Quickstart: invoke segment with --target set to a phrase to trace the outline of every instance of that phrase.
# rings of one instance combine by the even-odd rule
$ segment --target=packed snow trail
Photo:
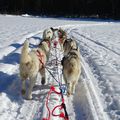
[[[104,118],[104,114],[103,117],[101,117],[99,118],[96,112],[97,110],[93,107],[97,107],[93,105],[92,100],[93,96],[90,95],[90,93],[87,93],[89,91],[87,90],[88,88],[86,82],[83,82],[86,81],[86,77],[84,80],[82,80],[83,84],[84,87],[78,88],[79,91],[82,91],[82,97],[77,93],[75,94],[76,98],[70,97],[71,98],[67,98],[65,95],[65,100],[67,107],[69,115],[70,120],[77,119],[75,118],[79,119],[79,117],[81,114],[81,118],[84,119],[88,119],[101,120],[99,119],[103,120]],[[42,87],[40,87],[40,81],[37,82],[37,87],[34,88],[33,95],[33,100],[29,101],[24,100],[24,103],[22,103],[22,99],[21,98],[20,107],[16,109],[18,110],[15,112],[17,113],[15,118],[16,120],[23,119],[36,119],[34,120],[45,118],[43,117],[47,117],[48,114],[46,108],[45,104],[46,98],[47,95],[50,88],[50,85],[46,85]],[[60,104],[60,97],[55,97],[57,96],[53,94],[50,98],[49,106],[51,110],[52,110],[55,105],[59,105]],[[53,70],[54,77],[55,76],[58,80],[58,74],[62,75],[61,67],[59,67],[60,72],[56,70],[59,68],[55,69],[55,65],[54,67],[56,61],[53,60],[57,59],[52,56],[50,61],[53,62],[52,65],[53,66],[49,69]],[[36,41],[36,37],[38,39],[39,37],[39,40],[41,35],[37,34],[39,35],[32,36],[30,40],[32,44],[30,45],[37,45],[38,43],[38,41]],[[81,109],[80,114],[78,114],[73,112],[74,110],[74,104],[72,104],[77,102],[74,101],[79,98],[79,101],[75,107],[76,109],[78,105],[82,105],[78,107]],[[49,73],[47,73],[47,76],[48,84],[52,84],[56,85],[55,81]],[[58,48],[56,52],[53,48],[53,50],[51,56],[55,54],[57,55],[59,56],[57,57],[62,59],[62,53],[60,53],[60,46],[59,49]],[[61,118],[57,117],[51,117],[51,120],[58,119],[58,120]],[[58,100],[59,102],[56,102],[56,98]],[[38,76],[38,79],[40,79],[40,76]],[[33,101],[37,99],[37,102]],[[80,99],[83,98],[84,98],[84,100]],[[15,86],[17,85],[13,85],[11,86]],[[15,53],[16,51],[12,52]],[[81,82],[78,83],[81,84]],[[95,101],[94,105],[96,103]],[[87,106],[84,105],[88,104],[87,105]],[[28,36],[27,34],[27,36],[26,39]],[[58,91],[58,86],[57,89]],[[87,97],[89,96],[90,98]],[[32,35],[34,35],[33,33]],[[50,62],[49,64],[51,64]],[[85,86],[86,88],[84,88]],[[40,88],[40,92],[39,90]],[[71,102],[73,101],[73,103]],[[98,112],[100,112],[99,110]],[[102,114],[102,112],[100,113]],[[84,113],[84,117],[83,115]],[[33,44],[34,43],[36,44]],[[85,73],[85,70],[84,71]],[[20,91],[20,88],[19,89]],[[86,90],[86,93],[85,92]]]
[[[68,37],[75,38],[80,48],[81,53],[82,69],[82,73],[74,95],[68,98],[66,95],[64,95],[68,113],[70,120],[120,120],[120,79],[120,48],[119,50],[120,43],[119,38],[120,40],[120,25],[119,23],[99,21],[94,21],[86,20],[82,21],[78,20],[68,20],[68,21],[60,19],[61,20],[46,18],[23,17],[17,16],[6,16],[0,15],[0,78],[0,120],[42,120],[43,117],[47,117],[48,114],[45,106],[46,98],[51,86],[50,82],[57,84],[47,70],[47,78],[48,82],[45,86],[41,86],[40,76],[38,75],[37,81],[32,93],[33,93],[33,99],[29,101],[22,98],[20,93],[21,87],[21,83],[19,75],[19,61],[21,50],[22,45],[26,38],[30,37],[30,48],[33,48],[37,46],[41,40],[42,36],[43,29],[53,26],[61,26],[69,33]],[[51,109],[56,105],[60,104],[60,97],[52,94],[50,100],[49,105]],[[54,65],[48,68],[55,74],[56,74],[54,64],[51,65]],[[55,86],[58,91],[59,91],[58,86]],[[55,120],[60,118],[55,118],[52,116]],[[51,63],[48,62],[48,67]],[[54,58],[52,53],[51,57]],[[60,68],[60,74],[61,72],[61,65]],[[69,25],[73,23],[75,25]],[[62,55],[61,51],[60,57]],[[53,63],[56,61],[54,59]],[[59,109],[57,112],[59,113]],[[58,98],[58,100],[55,99]]]
[[[98,94],[102,103],[104,110],[104,112],[109,113],[107,114],[111,117],[108,119],[116,119],[118,120],[120,118],[119,113],[119,88],[118,84],[120,83],[119,81],[120,71],[120,64],[119,66],[120,59],[120,55],[118,54],[119,48],[117,40],[117,37],[116,37],[114,41],[113,44],[109,44],[111,43],[109,42],[104,45],[108,47],[101,46],[101,40],[103,42],[104,39],[98,35],[99,39],[94,35],[97,31],[93,34],[93,30],[97,28],[93,27],[92,28],[93,29],[89,34],[85,34],[85,32],[81,31],[81,33],[78,27],[74,32],[74,29],[71,33],[73,37],[74,36],[78,42],[80,46],[81,49],[81,53],[84,57],[86,61],[89,65],[94,77],[95,77],[94,83],[96,87],[97,89],[98,87]],[[103,30],[102,33],[106,35],[110,36],[108,31]],[[115,32],[113,30],[113,37],[115,33],[115,36],[119,35],[118,34],[117,31]],[[108,27],[112,27],[112,30],[117,29],[117,27],[114,28],[112,25]],[[114,43],[114,46],[117,46],[112,50],[111,48]],[[86,32],[89,28],[84,28]],[[86,37],[82,37],[81,35],[82,34]],[[99,42],[100,44],[96,44],[96,42]],[[106,40],[108,40],[108,37],[106,37]],[[95,42],[91,41],[91,39],[95,41]],[[89,29],[91,30],[91,28]],[[77,35],[76,33],[77,31]],[[92,39],[91,37],[92,35]],[[106,27],[107,29],[107,26]]]
[[[15,120],[24,119],[30,120],[35,119],[35,120],[39,119],[43,120],[41,119],[48,116],[45,104],[47,94],[48,94],[50,87],[50,85],[57,85],[56,89],[59,91],[58,86],[53,78],[46,69],[47,74],[46,72],[47,80],[48,84],[44,86],[41,86],[41,84],[39,80],[40,78],[40,76],[38,76],[37,82],[35,87],[33,91],[33,100],[29,101],[24,100],[24,102],[21,97],[20,98],[19,96],[19,103],[20,105],[15,112],[16,112]],[[74,96],[78,95],[77,98],[78,99],[79,97],[79,101],[76,103],[80,105],[79,108],[80,111],[79,112],[77,108],[77,113],[73,112],[74,110],[76,111],[77,106],[75,105],[75,109],[74,106],[76,98],[70,97],[71,98],[67,98],[65,95],[65,100],[67,107],[67,108],[69,115],[70,120],[76,119],[78,116],[82,118],[83,119],[92,119],[96,120],[96,119],[100,120],[99,116],[98,118],[98,113],[95,114],[96,110],[97,111],[94,107],[93,103],[92,102],[92,97],[88,91],[85,87],[87,84],[83,82],[87,79],[86,77],[84,81],[82,79],[83,87],[78,87],[78,91],[82,91],[82,94],[79,95],[79,92]],[[47,67],[52,70],[54,75],[56,78],[57,79],[61,79],[57,77],[60,75],[60,77],[62,73],[61,69],[61,67],[59,64],[59,70],[57,67],[57,70],[55,64],[56,60],[54,59],[56,59],[54,55],[56,54],[59,59],[59,63],[61,61],[62,57],[62,53],[60,52],[60,48],[55,51],[54,47],[53,49],[50,56],[53,56],[50,58],[50,62],[52,62],[52,66]],[[54,94],[53,93],[51,97],[50,95],[50,99],[49,106],[51,110],[55,107],[54,106],[58,105],[61,103],[60,100],[60,96],[57,96]],[[38,44],[40,39],[38,36],[40,36],[39,34],[34,36],[33,35],[30,39],[31,47],[33,46],[33,47]],[[51,120],[61,119],[58,117],[53,117],[52,115]],[[17,86],[16,84],[20,84],[20,81],[19,83],[13,84],[10,86]],[[104,118],[104,114],[102,118],[101,120]],[[12,53],[19,51],[17,50]],[[51,63],[48,62],[49,66]],[[81,99],[84,98],[85,100],[85,101]],[[20,92],[20,88],[19,86],[19,91]],[[78,83],[81,84],[81,82]],[[84,105],[88,104],[87,105],[87,106]],[[20,94],[18,95],[21,96]],[[89,96],[90,98],[87,97]],[[96,103],[95,101],[94,104]],[[18,70],[18,67],[17,68]],[[57,71],[58,70],[60,71]],[[93,109],[95,110],[92,110]],[[101,113],[102,115],[102,112]]]
[[[79,103],[82,107],[79,108],[82,109],[84,112],[84,118],[83,117],[82,115],[81,118],[84,119],[88,119],[99,120],[106,120],[108,119],[107,115],[103,112],[103,107],[102,109],[101,104],[98,97],[94,87],[92,81],[94,78],[94,77],[91,78],[92,74],[91,76],[90,70],[88,70],[89,68],[85,63],[84,59],[82,57],[81,55],[82,64],[81,62],[83,69],[82,73],[84,73],[85,79],[84,76],[82,81],[83,87],[78,88],[78,91],[83,91],[82,96],[78,94],[79,98]],[[59,77],[61,76],[62,72],[61,73],[61,67],[60,67],[56,69],[54,68],[57,67],[53,65],[55,65],[56,61],[54,61],[55,63],[53,64],[52,64],[54,75],[54,76],[58,78],[56,79],[60,79]],[[61,61],[60,58],[62,58],[63,57],[59,55],[61,54],[62,55],[60,51],[60,47],[59,49],[56,50],[58,51],[53,50],[51,55],[50,56],[54,55],[54,57],[56,53],[57,57],[58,55],[59,61]],[[55,107],[55,104],[54,104],[56,99],[61,99],[59,98],[55,98],[57,97],[53,94],[54,95],[49,98],[52,98],[49,103],[52,104],[52,107],[50,105],[50,107],[52,110],[54,105]],[[51,83],[55,85],[57,85],[53,82],[55,82],[52,76],[51,77],[51,78],[49,77],[49,81],[50,85]],[[68,98],[69,99],[67,103],[69,105],[73,105],[73,106],[75,105],[71,103],[72,99],[74,104],[74,99],[71,97],[70,99]],[[43,113],[44,113],[43,116],[44,119],[44,116],[47,116],[47,111],[46,113],[47,109],[46,111],[45,106],[44,104]],[[70,119],[75,119],[75,113],[73,114],[72,112],[72,115],[69,115]],[[51,62],[56,59],[53,57],[51,57]],[[58,118],[56,118],[52,117],[51,119],[53,120]],[[83,97],[85,100],[84,102],[82,99]],[[71,111],[75,111],[74,110],[72,107],[73,110]],[[70,110],[71,108],[67,109]],[[52,47],[53,49],[55,48],[53,47]],[[49,76],[50,76],[50,75],[46,75]],[[59,120],[60,118],[58,117]],[[58,71],[59,69],[60,71]],[[79,84],[81,84],[80,82]],[[82,114],[83,114],[83,113],[80,113]],[[86,82],[87,81],[89,82]],[[66,100],[67,102],[67,99]],[[77,117],[77,114],[76,115]]]

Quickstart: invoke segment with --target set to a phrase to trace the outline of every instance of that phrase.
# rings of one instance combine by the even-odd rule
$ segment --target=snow
[[[51,27],[60,27],[64,28],[67,32],[69,37],[75,38],[80,48],[81,57],[82,73],[78,84],[76,88],[76,93],[72,96],[68,98],[65,94],[64,96],[65,102],[70,120],[120,120],[120,56],[120,23],[113,21],[92,20],[82,19],[75,19],[53,18],[46,18],[29,16],[28,14],[20,16],[4,15],[0,15],[0,120],[43,120],[41,119],[48,116],[48,112],[46,106],[46,99],[51,85],[55,85],[55,90],[59,91],[58,85],[46,68],[47,83],[45,86],[41,86],[40,78],[41,78],[38,74],[36,85],[33,90],[33,100],[27,100],[23,99],[20,92],[21,88],[21,83],[19,75],[19,61],[21,50],[23,43],[26,38],[30,38],[30,48],[34,48],[38,45],[42,38],[42,34],[44,29]],[[56,79],[61,79],[64,84],[62,76],[62,69],[61,65],[56,66],[54,62],[55,58],[52,54],[56,54],[60,61],[63,58],[62,53],[59,49],[60,47],[59,45],[57,51],[53,48],[51,51],[51,56],[49,61],[47,67],[54,75]],[[61,104],[61,98],[58,94],[52,93],[49,100],[49,107],[51,110],[57,105]],[[55,117],[51,115],[51,120],[62,120],[61,118]],[[60,113],[59,108],[54,112]]]

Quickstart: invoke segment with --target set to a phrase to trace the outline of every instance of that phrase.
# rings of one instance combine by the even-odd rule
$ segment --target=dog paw
[[[25,95],[26,92],[23,88],[21,91],[22,95]]]
[[[41,84],[44,85],[45,83],[45,78],[43,77],[41,81]]]
[[[32,95],[29,96],[25,99],[30,100],[32,99]]]

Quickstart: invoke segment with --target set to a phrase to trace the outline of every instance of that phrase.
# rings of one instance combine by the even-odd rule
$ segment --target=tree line
[[[120,17],[120,0],[0,0],[0,13],[7,14],[24,14],[26,13],[34,15],[41,15],[56,16],[73,17],[95,17],[106,18],[110,18],[119,19]]]

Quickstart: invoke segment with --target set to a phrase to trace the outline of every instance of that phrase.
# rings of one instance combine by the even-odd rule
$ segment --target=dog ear
[[[49,28],[53,31],[54,31],[54,28],[52,27]]]

